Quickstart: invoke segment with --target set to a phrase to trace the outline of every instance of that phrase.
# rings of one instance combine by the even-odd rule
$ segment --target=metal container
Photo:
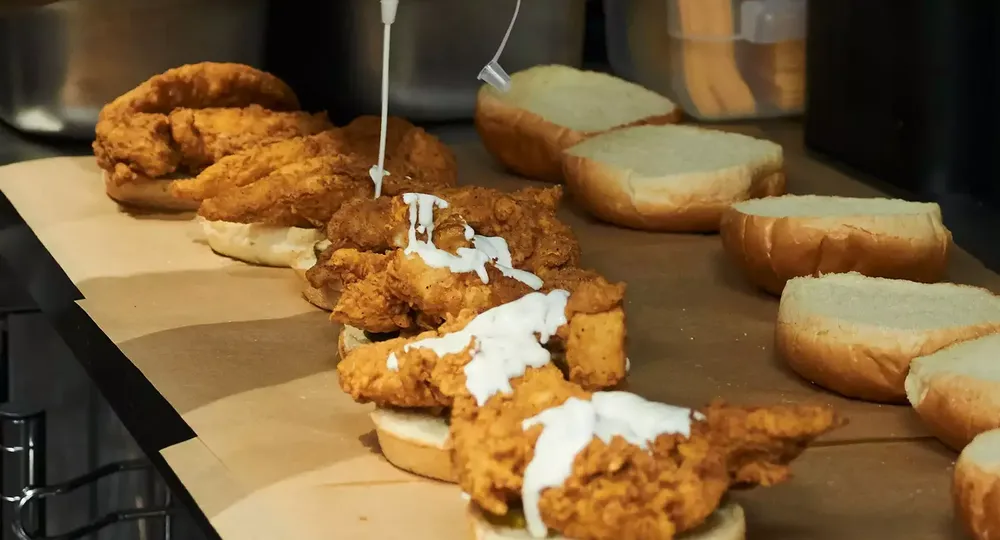
[[[6,11],[0,17],[0,119],[24,132],[88,139],[93,137],[98,112],[103,105],[153,75],[183,64],[204,61],[229,61],[261,66],[264,58],[264,41],[267,7],[266,0],[65,0],[38,6]]]
[[[472,118],[476,93],[481,83],[477,79],[478,72],[492,59],[514,12],[515,0],[401,0],[391,32],[390,81],[389,107],[391,113],[417,121],[459,120]],[[327,4],[322,18],[323,32],[307,30],[305,26],[297,26],[301,33],[323,36],[321,44],[290,47],[273,61],[275,70],[307,95],[310,91],[322,97],[306,101],[329,108],[334,118],[345,119],[353,115],[377,113],[380,108],[381,67],[383,29],[378,1],[372,0],[338,0]],[[517,21],[500,62],[511,73],[537,64],[556,63],[577,66],[582,64],[586,0],[527,0],[522,3]],[[304,48],[327,50],[309,55],[312,63],[300,65],[298,71],[289,67]],[[283,40],[295,38],[290,31],[282,30]],[[324,56],[327,60],[320,70],[314,63]],[[301,16],[295,18],[294,25],[305,25]],[[289,3],[278,9],[295,9]]]

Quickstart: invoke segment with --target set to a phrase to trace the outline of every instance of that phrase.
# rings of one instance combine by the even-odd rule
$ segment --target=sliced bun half
[[[613,224],[638,229],[680,232],[718,232],[722,213],[735,202],[783,194],[785,189],[782,147],[774,143],[734,133],[676,125],[672,126],[644,126],[625,128],[595,136],[567,149],[563,154],[566,183],[575,200],[596,217]]]
[[[1000,430],[993,430],[978,435],[962,452],[956,463],[953,484],[953,495],[956,513],[974,540],[995,540],[1000,537]]]
[[[986,431],[1000,428],[1000,333],[987,336],[953,345],[930,355],[917,358],[912,361],[905,383],[907,398],[932,433],[949,446],[960,451],[977,435]]]
[[[381,450],[385,458],[397,468],[422,476],[452,483],[456,482],[451,460],[449,426],[444,416],[423,410],[411,410],[382,407],[377,407],[370,415],[373,422]],[[342,359],[354,349],[372,342],[362,329],[345,325],[341,330],[338,340],[338,351]]]
[[[731,501],[725,503],[719,508],[701,525],[694,529],[673,537],[679,540],[745,540],[746,536],[745,514],[741,506]],[[525,528],[514,528],[495,524],[486,519],[484,515],[475,504],[469,503],[467,511],[473,540],[534,540]],[[550,535],[545,540],[570,540],[560,535]]]
[[[813,277],[802,277],[789,280],[781,296],[775,337],[777,354],[802,377],[818,385],[846,396],[879,402],[906,403],[905,381],[912,359],[939,351],[952,344],[1000,331],[1000,299],[985,289],[948,283],[926,284],[907,281],[867,277],[854,272]]]
[[[323,240],[325,236],[321,230],[219,221],[213,221],[198,217],[204,235],[211,249],[217,253],[252,264],[268,266],[294,268],[302,257],[313,253],[315,244]]]
[[[545,65],[530,68],[513,74],[511,89],[505,93],[485,84],[476,96],[475,125],[486,149],[506,167],[528,178],[553,182],[562,182],[561,151],[595,134],[630,125],[675,123],[681,118],[681,110],[667,98],[633,83],[602,73],[581,70],[561,65]]]
[[[735,203],[723,213],[720,230],[726,252],[756,286],[779,295],[787,280],[794,277],[855,271],[868,276],[904,279],[923,282],[935,282],[944,278],[952,235],[943,224],[939,206],[934,203],[911,202],[897,199],[786,195]]]
[[[133,182],[114,182],[107,171],[102,171],[107,195],[115,201],[125,206],[143,209],[173,212],[197,210],[200,204],[198,201],[192,201],[179,198],[172,194],[170,187],[173,182],[184,179],[180,178],[170,179],[165,178],[149,179]]]

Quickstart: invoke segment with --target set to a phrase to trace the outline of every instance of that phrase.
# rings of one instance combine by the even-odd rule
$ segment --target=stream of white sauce
[[[414,193],[403,194],[403,199],[409,206],[409,217],[408,244],[403,253],[408,254],[415,253],[421,257],[427,265],[437,268],[446,268],[455,273],[475,272],[485,284],[489,282],[486,265],[491,262],[503,275],[517,280],[536,290],[541,289],[543,282],[539,277],[529,272],[513,268],[512,258],[506,240],[500,237],[489,237],[475,234],[471,227],[465,225],[465,238],[473,241],[473,248],[458,248],[454,254],[438,248],[433,244],[434,208],[448,208],[448,202],[433,195]],[[426,240],[419,239],[417,234],[425,234]]]
[[[384,23],[383,38],[382,72],[381,91],[381,118],[378,163],[370,168],[369,174],[374,184],[374,198],[379,198],[381,194],[383,177],[390,174],[384,170],[386,144],[389,74],[389,65],[391,37],[391,22]]]
[[[543,430],[536,442],[533,458],[526,468],[521,494],[528,532],[535,538],[545,538],[549,529],[543,522],[538,505],[542,491],[548,488],[561,486],[570,475],[576,456],[596,437],[608,443],[616,436],[623,437],[629,443],[644,449],[659,436],[665,434],[679,434],[689,438],[692,419],[701,420],[704,416],[689,409],[649,401],[625,391],[594,392],[590,401],[571,397],[560,406],[548,409],[524,421],[522,427],[526,430],[536,425],[543,425]]]
[[[554,290],[546,294],[534,292],[514,301],[489,310],[477,316],[461,330],[435,338],[420,340],[405,346],[404,351],[414,348],[429,348],[438,356],[459,353],[471,345],[471,359],[464,368],[467,389],[481,407],[494,394],[512,392],[510,380],[524,375],[528,367],[538,368],[550,363],[551,355],[543,346],[558,329],[567,323],[565,312],[569,291]],[[387,360],[387,368],[398,370],[398,359],[391,353]]]

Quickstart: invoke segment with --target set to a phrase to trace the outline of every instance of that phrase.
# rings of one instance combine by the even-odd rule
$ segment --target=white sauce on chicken
[[[500,237],[489,237],[475,234],[471,227],[465,225],[465,238],[473,241],[473,248],[458,248],[456,255],[438,248],[433,244],[434,208],[448,208],[448,202],[432,195],[415,193],[403,194],[403,201],[408,204],[410,225],[408,233],[408,244],[403,253],[419,255],[427,265],[437,268],[446,268],[455,273],[475,272],[485,284],[490,280],[485,266],[491,262],[503,275],[517,280],[536,290],[541,289],[543,282],[539,277],[529,272],[513,268],[512,258],[506,240]],[[418,239],[418,234],[426,234],[426,240]]]
[[[544,489],[562,486],[571,474],[576,456],[596,437],[608,443],[617,435],[643,450],[660,435],[675,434],[690,437],[692,419],[701,420],[704,416],[689,409],[649,401],[625,391],[594,392],[590,401],[571,397],[560,406],[548,409],[523,422],[522,427],[526,430],[536,425],[543,425],[543,430],[535,444],[534,455],[525,470],[521,494],[528,532],[535,538],[545,538],[549,529],[542,520],[538,504]]]
[[[512,392],[510,380],[524,375],[529,367],[539,368],[551,362],[551,354],[543,346],[558,329],[567,323],[565,312],[569,291],[555,290],[548,293],[531,293],[517,300],[489,310],[477,316],[460,331],[414,342],[405,346],[404,351],[414,348],[429,348],[439,357],[449,354],[457,354],[470,347],[471,360],[464,367],[467,389],[481,407],[494,394]],[[391,353],[387,360],[387,368],[398,370],[398,359]]]

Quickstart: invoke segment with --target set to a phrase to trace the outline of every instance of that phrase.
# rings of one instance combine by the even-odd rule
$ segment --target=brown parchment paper
[[[100,173],[88,158],[60,158],[0,167],[0,187],[87,298],[80,303],[193,428],[199,438],[163,451],[169,462],[227,538],[251,538],[267,529],[247,516],[270,523],[296,538],[460,538],[462,504],[455,487],[417,479],[390,467],[378,453],[365,407],[352,403],[337,387],[335,373],[337,327],[299,297],[299,279],[289,270],[250,267],[212,254],[187,216],[134,216],[123,212],[104,196]],[[629,285],[627,304],[632,391],[652,399],[697,407],[716,396],[738,403],[818,402],[832,404],[852,420],[850,425],[822,441],[831,447],[813,450],[798,466],[799,478],[787,486],[739,495],[751,511],[752,538],[921,538],[932,522],[939,538],[951,522],[946,490],[952,457],[931,440],[908,408],[850,401],[825,392],[799,379],[773,357],[772,346],[777,299],[754,290],[725,262],[718,236],[655,234],[624,230],[594,222],[568,204],[563,216],[580,237],[585,264]],[[797,153],[785,150],[791,191],[867,196],[879,194]],[[462,182],[513,189],[530,183],[501,173],[477,142],[456,142]],[[1000,279],[961,250],[954,251],[950,279],[1000,290]],[[896,528],[872,529],[876,514],[893,522]],[[859,488],[855,493],[839,483],[849,479]],[[919,519],[903,519],[919,508]],[[467,140],[458,134],[445,140]]]

